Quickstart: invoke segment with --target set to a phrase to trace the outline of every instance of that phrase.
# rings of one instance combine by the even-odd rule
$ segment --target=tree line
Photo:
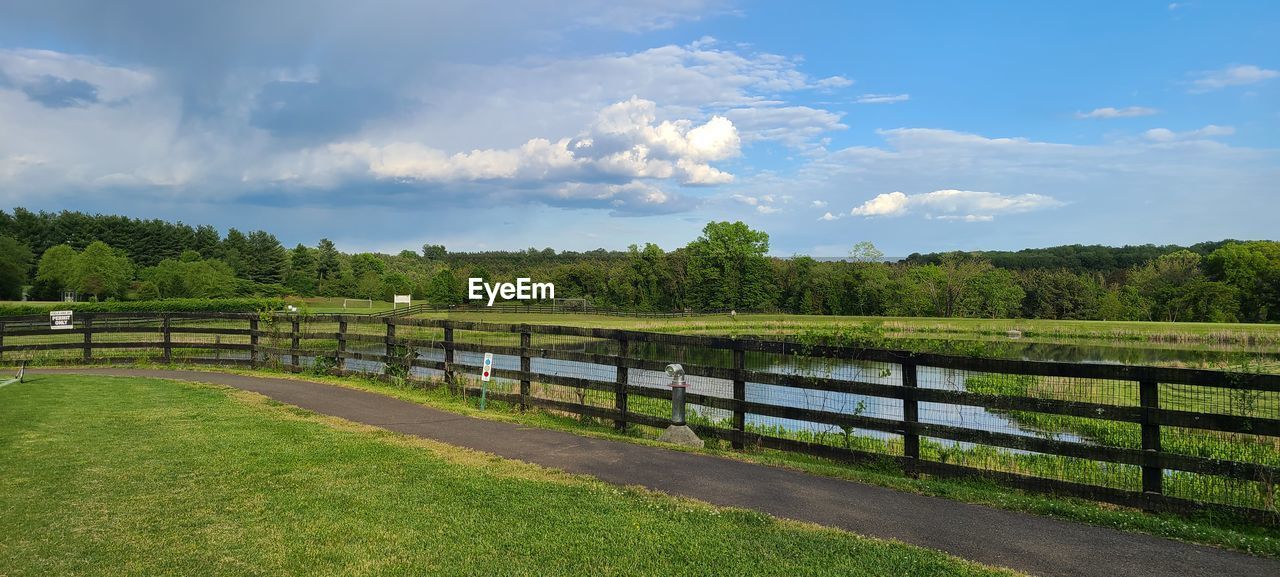
[[[466,301],[466,280],[473,276],[495,281],[526,277],[555,284],[557,297],[586,298],[595,306],[647,311],[702,310],[774,311],[805,314],[1126,320],[1280,322],[1280,243],[1269,241],[1225,241],[1178,246],[1104,247],[1077,245],[1015,252],[914,255],[901,262],[887,262],[871,243],[858,243],[844,261],[820,261],[805,256],[769,257],[769,236],[740,222],[712,222],[688,245],[669,251],[650,243],[620,251],[557,252],[549,248],[518,251],[454,252],[432,244],[395,254],[343,253],[328,239],[287,249],[270,232],[229,230],[223,235],[211,227],[72,212],[37,213],[18,208],[11,213],[0,211],[0,298],[18,299],[26,286],[30,299],[58,300],[66,290],[90,300],[135,300],[261,296],[328,296],[389,300],[393,294],[412,294],[415,300],[447,305]]]

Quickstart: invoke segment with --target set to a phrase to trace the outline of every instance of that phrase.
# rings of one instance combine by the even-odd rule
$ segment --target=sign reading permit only
[[[491,372],[493,361],[493,353],[485,353],[482,371],[482,382],[489,382],[491,378]]]
[[[72,329],[72,321],[73,311],[66,310],[64,311],[50,311],[50,329]]]

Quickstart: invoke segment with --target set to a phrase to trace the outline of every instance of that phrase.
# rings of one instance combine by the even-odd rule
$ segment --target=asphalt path
[[[30,370],[27,374],[68,373],[158,378],[217,384],[259,393],[282,402],[320,413],[578,474],[587,474],[613,484],[638,486],[719,505],[752,509],[780,517],[819,524],[873,537],[887,538],[947,552],[962,558],[1042,576],[1152,577],[1179,576],[1280,577],[1280,561],[1145,535],[916,494],[733,459],[629,443],[464,416],[370,392],[300,380],[194,371],[109,368]]]

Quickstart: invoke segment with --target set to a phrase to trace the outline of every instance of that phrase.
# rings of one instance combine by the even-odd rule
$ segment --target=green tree
[[[316,264],[318,277],[321,281],[330,279],[336,277],[340,272],[339,254],[333,242],[325,238],[318,243]]]
[[[280,284],[284,281],[288,268],[288,253],[274,235],[261,230],[250,233],[247,239],[247,253],[243,255],[246,266],[246,278],[260,284]]]
[[[1015,274],[1010,270],[991,268],[972,278],[961,305],[967,316],[974,316],[990,318],[1008,318],[1016,316],[1020,313],[1025,294]]]
[[[440,305],[453,305],[463,303],[466,297],[463,283],[455,274],[452,269],[446,267],[441,269],[433,276],[428,284],[426,297],[429,303]]]
[[[769,249],[769,238],[766,232],[751,230],[746,224],[739,222],[712,222],[707,224],[700,237],[686,247],[688,251],[689,300],[693,307],[704,310],[728,309],[741,310],[760,310],[769,308],[774,303],[776,290],[769,261],[765,256]]]
[[[1174,322],[1187,319],[1185,315],[1193,309],[1182,292],[1205,278],[1200,268],[1201,256],[1188,250],[1180,250],[1175,252],[1163,255],[1144,266],[1136,269],[1130,273],[1130,281],[1142,298],[1151,303],[1151,309],[1147,320],[1158,320]]]
[[[75,263],[75,287],[82,295],[91,295],[99,300],[122,295],[133,277],[134,269],[132,262],[124,253],[100,241],[95,241],[87,246],[77,257]]]
[[[237,229],[231,227],[222,242],[220,252],[221,257],[233,270],[237,277],[249,279],[249,264],[246,256],[250,250],[247,237]]]
[[[196,228],[193,235],[193,241],[189,249],[200,254],[203,259],[215,258],[220,256],[221,246],[221,241],[220,236],[216,229],[208,225],[201,225]]]
[[[883,261],[884,257],[884,253],[877,248],[871,241],[862,241],[855,244],[850,251],[849,255],[852,260],[863,263],[878,263]]]
[[[154,266],[140,271],[139,276],[154,292],[158,298],[220,298],[236,296],[237,285],[242,281],[238,281],[229,265],[217,259],[200,259],[199,254],[193,251],[187,251],[178,259],[166,259]]]
[[[1280,242],[1270,241],[1226,244],[1212,253],[1204,260],[1208,275],[1212,280],[1222,282],[1236,289],[1241,305],[1240,316],[1243,320],[1260,322],[1280,320]]]
[[[26,283],[32,260],[32,253],[26,245],[9,236],[0,236],[0,299],[11,300],[17,300],[22,298],[22,288]]]
[[[40,258],[32,291],[32,297],[38,300],[61,300],[63,292],[75,286],[75,264],[78,253],[71,245],[61,244],[50,247]]]
[[[447,257],[447,251],[444,245],[440,245],[424,244],[422,247],[422,255],[424,259],[441,261]]]
[[[311,296],[317,293],[319,280],[317,269],[317,260],[313,251],[299,242],[289,253],[289,272],[286,278],[285,284],[293,293],[305,296]]]
[[[391,301],[394,295],[401,294],[410,294],[412,290],[412,283],[407,276],[399,272],[393,271],[387,271],[382,278],[382,286],[380,298],[387,301]]]

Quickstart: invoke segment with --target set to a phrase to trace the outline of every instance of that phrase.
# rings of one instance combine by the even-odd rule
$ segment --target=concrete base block
[[[660,436],[658,440],[679,445],[702,448],[706,444],[695,434],[693,430],[686,425],[671,425]]]

